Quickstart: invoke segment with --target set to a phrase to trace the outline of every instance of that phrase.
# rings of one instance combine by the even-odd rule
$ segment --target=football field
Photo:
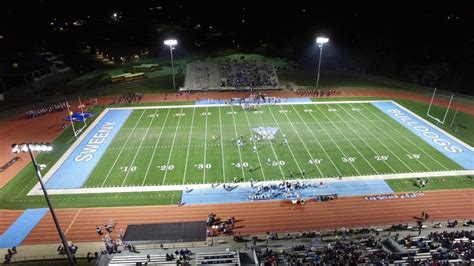
[[[345,103],[313,104],[309,103],[290,105],[266,105],[244,111],[240,106],[194,106],[174,108],[156,108],[134,109],[83,185],[82,188],[95,188],[141,186],[178,185],[233,182],[233,180],[250,181],[301,179],[393,174],[459,170],[464,169],[370,103]]]

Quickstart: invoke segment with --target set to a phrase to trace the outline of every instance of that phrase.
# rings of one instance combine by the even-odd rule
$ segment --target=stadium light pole
[[[33,151],[39,151],[48,152],[52,150],[51,144],[47,143],[24,143],[20,144],[12,144],[12,153],[26,153],[28,152],[31,158],[34,168],[35,168],[36,176],[40,184],[49,209],[57,230],[65,251],[68,258],[69,265],[75,265],[72,255],[69,248],[67,240],[61,228],[56,216],[53,208],[49,199],[47,191],[42,180],[41,169],[45,166],[38,165],[33,154]]]
[[[177,45],[177,40],[174,39],[164,40],[164,44],[169,46],[170,48],[171,65],[172,67],[173,85],[174,90],[176,90],[175,77],[174,69],[173,54],[173,46],[176,45]]]
[[[328,38],[324,37],[319,37],[316,39],[316,43],[319,45],[320,49],[319,61],[318,68],[317,77],[316,88],[320,87],[319,86],[320,72],[321,62],[322,54],[323,44],[327,43],[329,40]]]

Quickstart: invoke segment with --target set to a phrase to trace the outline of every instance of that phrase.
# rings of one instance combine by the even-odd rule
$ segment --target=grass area
[[[470,189],[474,188],[474,182],[473,178],[466,176],[456,176],[452,177],[433,177],[423,180],[428,180],[427,185],[421,190],[416,184],[416,178],[402,179],[395,179],[385,180],[388,185],[396,192],[410,192],[424,190],[435,190],[458,189]]]
[[[334,177],[434,171],[458,170],[462,168],[396,122],[385,115],[370,103],[359,104],[264,106],[257,110],[243,110],[237,107],[197,107],[173,109],[152,109],[134,110],[86,182],[84,187],[114,187],[216,183],[231,182],[235,178],[245,180],[275,180]],[[257,133],[260,127],[268,127],[276,130],[273,140],[263,140],[264,133]],[[238,138],[244,143],[240,148],[235,142]],[[256,135],[263,138],[258,141],[252,141]],[[412,158],[412,154],[419,154],[418,158]]]

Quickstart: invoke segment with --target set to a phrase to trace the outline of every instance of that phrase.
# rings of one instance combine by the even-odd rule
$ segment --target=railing
[[[66,255],[46,255],[26,256],[20,256],[16,254],[12,256],[11,261],[12,263],[15,262],[31,261],[48,260],[66,260],[68,259]],[[85,253],[77,253],[73,255],[78,259],[80,259],[87,258],[87,254]]]

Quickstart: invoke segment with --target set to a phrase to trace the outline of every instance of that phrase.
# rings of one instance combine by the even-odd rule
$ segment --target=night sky
[[[53,21],[58,24],[71,23],[76,20],[84,20],[89,24],[81,36],[94,35],[95,27],[102,27],[115,11],[121,16],[123,24],[130,28],[121,30],[133,37],[134,32],[141,32],[139,38],[154,38],[159,25],[174,25],[189,29],[200,25],[200,31],[206,34],[236,34],[232,37],[243,46],[255,47],[262,43],[274,44],[278,50],[293,49],[292,57],[302,57],[313,53],[314,39],[319,34],[324,34],[331,39],[328,52],[339,58],[347,59],[350,54],[352,59],[357,56],[373,61],[378,60],[376,69],[381,70],[380,65],[396,61],[399,65],[390,68],[397,72],[401,64],[429,64],[446,63],[450,64],[451,72],[456,72],[462,80],[471,82],[466,69],[473,69],[474,63],[474,5],[469,5],[467,1],[322,1],[275,1],[264,3],[257,1],[95,1],[88,0],[76,1],[36,0],[34,1],[2,1],[0,12],[0,52],[7,53],[16,52],[44,39],[49,43],[57,37],[51,34]],[[199,37],[185,38],[183,32],[175,34],[186,42],[181,46],[191,48],[193,42],[200,41]],[[212,48],[229,44],[217,40]],[[64,38],[77,39],[69,35]],[[293,51],[300,51],[300,56]]]

